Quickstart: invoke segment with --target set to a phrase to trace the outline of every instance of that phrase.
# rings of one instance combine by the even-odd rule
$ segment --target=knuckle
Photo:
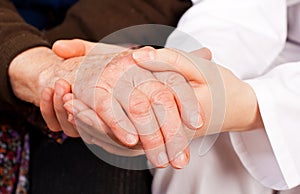
[[[152,95],[152,98],[151,98],[154,103],[163,104],[166,108],[170,108],[173,107],[174,103],[174,97],[173,95],[169,90],[165,89],[161,89],[157,91]]]
[[[165,133],[164,137],[165,135],[165,139],[167,139],[169,141],[175,141],[173,140],[181,138],[180,134],[179,134],[177,129],[172,129],[174,130],[169,130]]]
[[[174,138],[179,137],[179,138],[183,136],[185,136],[185,134],[181,126],[181,123],[179,123],[172,121],[173,122],[168,122],[163,125],[162,127],[162,131],[164,135],[165,139],[170,139],[174,137]]]
[[[134,97],[130,98],[129,109],[130,114],[132,114],[132,116],[148,116],[150,112],[150,104],[148,100],[144,98],[140,97],[142,96],[136,96],[138,97]]]
[[[122,126],[125,121],[124,119],[120,118],[118,119],[112,119],[109,123],[109,125],[112,127],[110,128],[116,129],[122,127]]]
[[[128,67],[125,65],[130,63],[124,60],[123,61],[111,62],[106,66],[103,72],[100,76],[99,82],[98,85],[99,88],[102,88],[112,93],[112,91],[115,87],[119,80],[123,77],[124,77],[124,74],[126,74]]]
[[[143,145],[146,149],[151,149],[164,145],[164,141],[162,136],[160,132],[159,131],[152,134],[148,135],[146,135],[142,137]]]
[[[108,91],[110,91],[113,89],[117,82],[123,74],[123,69],[120,63],[121,62],[117,62],[111,61],[113,62],[108,63],[106,67],[105,67],[103,71],[99,76],[99,80],[98,87],[102,88]]]
[[[179,137],[180,135],[179,129],[177,128],[166,128],[168,129],[164,129],[163,128],[164,132],[165,139],[171,139],[175,137]]]
[[[181,132],[174,130],[176,131],[170,132],[172,133],[165,134],[165,138],[167,143],[168,143],[168,147],[169,146],[173,144],[176,144],[178,148],[179,147],[182,147],[182,145],[186,145],[187,139],[185,135],[180,133]]]
[[[131,67],[135,64],[128,53],[126,52],[122,52],[122,53],[112,59],[106,66],[103,73],[103,77],[108,78],[109,81],[116,80],[120,77]]]

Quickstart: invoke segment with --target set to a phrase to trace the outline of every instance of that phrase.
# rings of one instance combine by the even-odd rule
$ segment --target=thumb
[[[86,55],[95,45],[97,43],[89,42],[84,40],[78,39],[75,39],[71,40],[59,40],[55,42],[52,48],[52,49],[56,55],[65,59],[82,56]]]
[[[144,47],[133,52],[132,56],[136,63],[141,67],[150,71],[156,72],[173,71],[178,73],[182,75],[189,81],[195,81],[201,83],[203,83],[202,75],[200,70],[208,68],[213,63],[207,59],[211,58],[211,54],[209,50],[205,48],[203,49],[197,50],[191,53],[186,53],[178,50],[165,48],[156,50],[151,47]]]
[[[202,49],[195,50],[191,52],[190,53],[198,57],[199,57],[203,58],[207,60],[211,60],[212,59],[212,55],[211,51],[207,48],[200,48]]]

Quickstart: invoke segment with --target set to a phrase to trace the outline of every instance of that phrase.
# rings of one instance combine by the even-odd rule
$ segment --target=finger
[[[78,127],[78,121],[85,124],[85,126],[89,127],[93,127],[92,131],[86,131],[87,130],[88,129],[82,128],[83,129],[92,136],[96,136],[100,134],[99,138],[102,134],[107,134],[109,130],[110,131],[108,127],[98,116],[96,112],[89,108],[89,107],[79,100],[75,99],[71,99],[64,104],[64,108],[73,115],[76,127]],[[79,134],[80,133],[82,131],[78,130]]]
[[[181,169],[187,166],[188,162],[189,164],[190,154],[189,147],[188,147],[184,149],[183,150],[181,153],[177,153],[177,156],[176,154],[173,160],[171,160],[171,162],[172,166],[177,169]]]
[[[159,124],[157,122],[156,117],[151,107],[151,105],[146,95],[137,89],[134,89],[129,98],[129,110],[128,108],[129,115],[139,134],[140,140],[145,151],[146,155],[148,159],[154,166],[159,167],[166,167],[169,163],[166,150],[163,136],[160,130]]]
[[[153,75],[150,72],[135,66],[122,77],[125,79],[120,79],[118,84],[116,85],[114,94],[125,110],[126,110],[138,131],[142,144],[148,159],[156,166],[163,167],[167,165],[170,158],[174,159],[174,156],[184,151],[183,147],[187,146],[187,140],[184,133],[180,132],[182,130],[181,125],[181,121],[176,103],[173,95],[163,84],[154,79]],[[166,147],[164,142],[171,140],[173,135],[182,136],[182,139],[176,139],[180,141],[175,143],[179,145],[183,144],[186,146],[175,146],[169,143]],[[137,86],[131,93],[126,89],[130,83]],[[173,164],[179,168],[184,165],[181,164],[176,164],[177,160]],[[125,104],[128,100],[129,105]],[[129,96],[129,100],[125,98]],[[125,108],[129,106],[129,110]],[[157,121],[159,126],[157,129]],[[131,77],[134,80],[130,80]],[[187,158],[186,162],[188,162]]]
[[[141,152],[141,150],[132,150],[127,147],[122,147],[119,145],[115,143],[114,144],[108,143],[102,139],[97,139],[99,138],[95,137],[89,133],[85,130],[83,130],[91,127],[87,127],[84,123],[79,120],[77,121],[77,125],[80,129],[81,127],[80,134],[80,135],[84,142],[88,144],[93,145],[91,144],[98,146],[108,152],[114,154],[122,156],[135,156],[140,155],[144,152]]]
[[[83,139],[85,143],[90,144],[95,144],[95,140],[97,142],[107,141],[105,140],[109,138],[107,135],[100,136],[99,134],[96,134],[97,131],[90,125],[91,124],[86,122],[88,121],[84,118],[83,120],[80,116],[79,118],[77,115],[73,118],[77,121],[75,121],[76,125],[75,126],[79,133],[81,138]],[[97,128],[97,129],[98,131],[103,129]],[[101,137],[100,138],[100,139],[97,138]],[[106,138],[103,137],[105,136]]]
[[[96,44],[91,42],[78,39],[73,39],[71,40],[59,40],[54,43],[52,48],[56,55],[57,55],[65,59],[74,57],[83,56],[87,54]]]
[[[114,96],[118,101],[121,105],[125,111],[135,127],[139,135],[141,143],[149,161],[156,167],[166,167],[169,163],[166,150],[164,144],[164,139],[159,127],[156,117],[153,111],[148,97],[142,92],[138,88],[134,88],[134,85],[138,85],[145,82],[150,82],[155,80],[154,76],[148,71],[146,71],[136,66],[131,66],[133,67],[128,70],[119,78],[117,83],[115,84],[112,92]],[[127,58],[122,58],[116,62],[115,66],[126,64]]]
[[[68,122],[68,115],[63,106],[64,104],[63,100],[63,96],[71,91],[71,87],[70,86],[66,81],[62,80],[58,80],[55,84],[55,91],[53,100],[54,104],[54,108],[56,115],[57,119],[59,122],[61,127],[65,134],[71,137],[78,137],[79,135],[78,133],[71,123]]]
[[[195,94],[193,89],[187,82],[180,74],[168,71],[166,72],[159,72],[153,73],[156,78],[162,82],[165,83],[166,86],[170,87],[171,91],[173,91],[173,94],[175,97],[178,108],[179,108],[182,120],[186,126],[187,125],[190,129],[199,129],[203,125],[202,114],[202,110],[197,98]]]
[[[211,51],[207,48],[200,48],[202,49],[195,50],[190,53],[194,55],[195,55],[195,56],[203,58],[210,61],[212,59],[212,55]]]
[[[207,49],[199,49],[201,50],[196,52],[199,54],[195,58],[195,54],[191,54],[180,51],[173,49],[160,49],[156,50],[150,47],[144,47],[133,52],[132,56],[139,66],[148,70],[156,72],[167,71],[174,71],[181,74],[189,81],[193,81],[197,83],[205,83],[205,79],[203,77],[201,73],[202,68],[207,68],[207,66],[211,66],[212,62],[209,61],[198,56],[203,50],[206,56]]]
[[[59,40],[55,42],[52,48],[52,49],[55,53],[57,55],[65,59],[71,58],[74,57],[84,56],[88,54],[89,52],[89,55],[100,54],[107,54],[123,52],[129,48],[129,45],[123,45],[121,46],[108,44],[98,43],[91,42],[79,39],[73,39],[71,40]]]
[[[71,100],[66,102],[64,106],[69,113],[74,114],[74,118],[76,127],[80,135],[84,135],[85,140],[90,144],[97,144],[94,142],[99,142],[99,141],[108,143],[109,144],[120,147],[125,147],[115,142],[119,142],[115,137],[112,132],[109,128],[99,117],[96,112],[89,108],[89,107],[79,100],[74,99],[76,100]]]
[[[93,139],[93,144],[98,146],[102,148],[103,149],[108,152],[116,155],[123,156],[132,157],[141,155],[145,154],[143,150],[144,149],[131,149],[127,147],[118,147],[108,143],[101,141],[97,139]]]
[[[53,103],[53,97],[54,93],[53,89],[49,88],[45,88],[42,92],[40,104],[40,107],[41,113],[47,125],[50,130],[55,132],[60,131],[62,130],[60,125],[58,121],[54,110]]]
[[[186,167],[189,162],[190,157],[189,150],[189,144],[191,140],[192,139],[188,140],[187,136],[184,130],[183,125],[181,125],[176,129],[177,125],[170,129],[174,129],[172,130],[166,130],[162,132],[164,132],[164,136],[166,140],[166,146],[168,150],[168,155],[171,165],[175,168],[180,169]]]
[[[111,145],[115,147],[118,147],[124,149],[128,148],[128,147],[121,144],[119,140],[115,137],[113,133],[105,123],[101,121],[102,120],[98,117],[97,113],[90,109],[79,113],[79,114],[75,115],[76,122],[76,126],[81,135],[82,132],[90,136],[90,140],[91,144],[95,144],[98,142],[104,142]]]
[[[133,146],[137,144],[139,139],[134,126],[127,116],[124,112],[123,109],[117,100],[110,94],[104,89],[100,88],[96,88],[95,91],[94,95],[95,93],[94,107],[92,107],[97,113],[100,117],[111,129],[120,142],[128,146]]]
[[[68,113],[67,112],[68,116],[68,120],[73,126],[73,127],[75,126],[74,115],[73,109],[70,108],[70,112],[67,108],[66,110],[65,104],[70,101],[70,103],[72,102],[74,98],[74,94],[70,93],[68,93],[64,95],[63,98],[64,107],[65,109]]]
[[[80,130],[80,135],[85,142],[89,144],[93,144],[100,147],[106,151],[110,153],[122,156],[135,156],[139,155],[144,154],[144,153],[143,149],[131,149],[122,145],[118,144],[110,139],[107,135],[101,138],[97,138],[100,136],[95,136],[89,132],[95,130],[90,128],[92,127],[88,125],[87,126],[86,121],[85,121],[78,117],[77,119],[76,117],[77,128],[79,132]]]
[[[144,56],[142,60],[144,61],[141,66],[151,71],[157,71],[161,72],[154,75],[162,75],[169,71],[174,71],[181,74],[190,81],[195,81],[201,84],[206,81],[202,79],[202,75],[192,62],[186,55],[174,50],[166,49],[162,49],[157,51],[149,47],[145,47],[144,49],[140,49],[140,55]],[[198,102],[197,97],[191,87],[182,79],[178,75],[169,73],[172,76],[159,76],[167,85],[172,88],[177,98],[177,102],[180,108],[182,118],[185,124],[193,129],[199,129],[203,125],[202,112],[201,106]],[[197,54],[200,55],[202,51],[203,55],[209,55],[208,49],[200,49]],[[152,61],[149,62],[150,58]],[[206,64],[208,62],[204,61]]]
[[[166,148],[169,160],[175,160],[171,164],[176,168],[183,168],[188,163],[189,159],[184,157],[185,161],[181,161],[179,162],[173,158],[179,154],[179,153],[183,153],[187,155],[184,149],[189,144],[183,130],[177,106],[174,97],[170,91],[162,84],[158,82],[148,82],[139,86],[139,88],[150,100],[153,111],[155,114],[164,138]],[[173,144],[167,142],[171,142],[176,137],[175,141],[173,141]],[[151,144],[151,142],[148,143]]]
[[[86,128],[88,128],[88,126],[84,123],[78,120],[77,120],[76,124],[76,128],[78,131],[80,135],[80,136],[85,143],[89,144],[93,144],[92,140],[93,138],[91,134],[87,132],[86,133]]]

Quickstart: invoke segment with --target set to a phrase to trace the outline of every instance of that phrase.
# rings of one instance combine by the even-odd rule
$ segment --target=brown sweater
[[[20,17],[12,3],[7,0],[0,0],[0,104],[20,105],[20,101],[15,97],[10,86],[7,70],[9,65],[13,58],[23,51],[36,46],[45,46],[50,47],[53,42],[58,39],[80,38],[92,41],[97,41],[110,33],[128,26],[151,23],[162,24],[176,26],[179,18],[191,5],[190,0],[83,0],[79,1],[69,9],[63,23],[49,30],[41,32],[28,24]]]

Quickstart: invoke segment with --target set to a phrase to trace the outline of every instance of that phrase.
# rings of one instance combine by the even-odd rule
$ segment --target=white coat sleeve
[[[247,83],[251,85],[255,92],[258,100],[260,110],[264,124],[266,130],[258,130],[247,132],[231,133],[231,140],[236,151],[243,164],[252,175],[263,184],[274,189],[281,190],[292,188],[300,184],[300,155],[299,153],[300,143],[299,139],[300,135],[300,73],[300,62],[281,64],[266,74],[257,78],[246,80]]]
[[[236,152],[245,167],[251,175],[264,185],[271,188],[280,190],[291,188],[300,184],[300,155],[297,151],[300,146],[300,141],[296,138],[300,136],[300,113],[300,105],[298,99],[300,99],[300,78],[300,63],[292,63],[281,65],[277,67],[271,65],[283,48],[286,40],[287,21],[286,12],[286,2],[281,0],[195,0],[192,8],[187,11],[178,24],[178,30],[183,31],[194,37],[203,45],[212,50],[213,58],[217,63],[230,69],[236,75],[240,78],[247,81],[253,88],[257,96],[261,113],[265,126],[265,130],[256,130],[249,132],[231,133],[231,139]],[[168,42],[172,42],[173,37],[171,35]]]
[[[179,22],[177,27],[178,31],[183,31],[195,38],[200,44],[208,48],[212,51],[214,61],[221,65],[226,66],[238,76],[243,79],[254,77],[262,74],[268,70],[271,64],[283,48],[286,40],[286,4],[284,0],[197,0],[194,4],[182,17]],[[183,37],[182,43],[176,39],[175,32],[168,38],[167,46],[181,48],[183,41],[187,38]],[[174,42],[179,44],[177,45],[171,44]]]

